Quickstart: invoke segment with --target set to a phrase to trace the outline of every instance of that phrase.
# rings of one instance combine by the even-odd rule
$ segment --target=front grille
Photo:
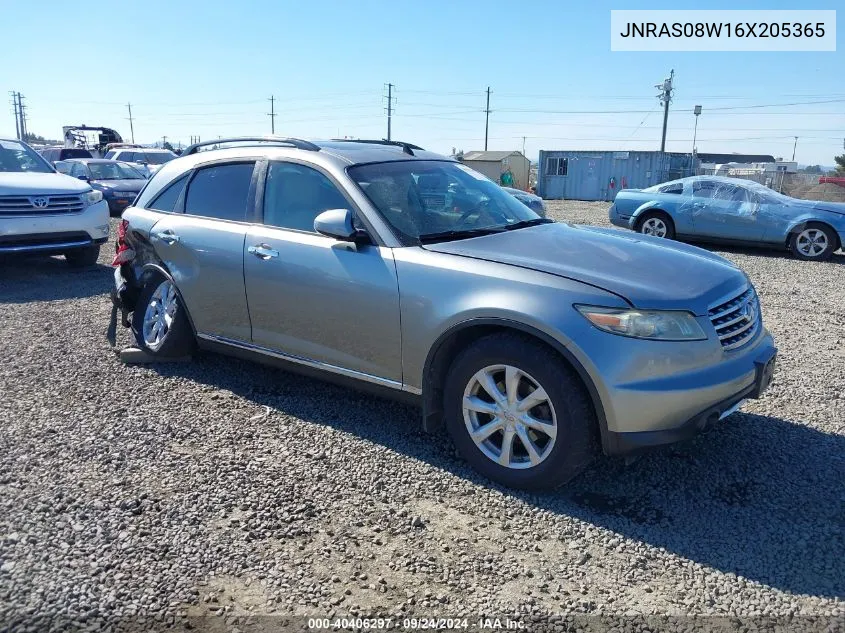
[[[81,212],[84,208],[84,203],[80,195],[35,195],[33,196],[0,196],[0,217],[23,215],[51,215]]]
[[[709,317],[714,326],[720,342],[725,350],[731,350],[740,347],[751,340],[760,328],[761,320],[759,301],[753,287],[749,289],[730,300],[719,304],[709,309]]]

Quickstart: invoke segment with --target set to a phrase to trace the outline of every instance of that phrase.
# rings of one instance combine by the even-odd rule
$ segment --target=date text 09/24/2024
[[[522,630],[526,627],[522,621],[509,618],[489,617],[461,618],[435,617],[427,617],[387,618],[336,617],[332,618],[308,618],[308,629],[315,630],[458,630]]]

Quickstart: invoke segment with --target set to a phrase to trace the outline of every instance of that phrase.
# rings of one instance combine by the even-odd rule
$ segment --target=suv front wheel
[[[161,276],[155,276],[147,281],[140,293],[132,319],[132,329],[139,347],[154,356],[165,357],[176,357],[189,355],[194,351],[195,341],[187,313],[181,298],[173,282]]]
[[[597,451],[597,425],[593,409],[581,381],[554,351],[530,337],[504,333],[484,337],[458,355],[451,367],[444,392],[446,424],[458,450],[473,467],[487,477],[508,487],[528,489],[554,488],[571,479],[592,462]]]

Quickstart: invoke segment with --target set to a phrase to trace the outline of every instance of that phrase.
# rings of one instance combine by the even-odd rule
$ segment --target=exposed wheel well
[[[811,227],[821,227],[827,229],[833,235],[835,242],[835,248],[832,250],[836,251],[843,246],[838,233],[834,228],[825,222],[815,221],[809,221],[797,225],[790,230],[787,236],[785,247],[789,248],[791,243],[792,238],[805,229]]]
[[[607,428],[604,410],[596,388],[583,367],[561,344],[541,332],[515,322],[492,320],[481,320],[477,322],[457,326],[443,335],[434,345],[423,372],[423,426],[426,431],[435,431],[443,427],[443,388],[450,366],[458,353],[481,338],[494,333],[511,333],[524,336],[528,335],[539,343],[551,349],[578,377],[590,398],[599,424],[601,434],[603,439]]]
[[[664,217],[674,228],[674,223],[670,215],[665,211],[659,208],[652,208],[645,211],[638,216],[634,228],[638,230],[645,219],[651,215],[660,215]]]

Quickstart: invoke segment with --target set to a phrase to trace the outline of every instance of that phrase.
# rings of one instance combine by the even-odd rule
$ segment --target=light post
[[[702,111],[702,105],[695,105],[694,108],[695,121],[694,130],[694,134],[692,152],[692,165],[693,171],[695,168],[696,143],[697,135],[697,128],[698,118]]]

